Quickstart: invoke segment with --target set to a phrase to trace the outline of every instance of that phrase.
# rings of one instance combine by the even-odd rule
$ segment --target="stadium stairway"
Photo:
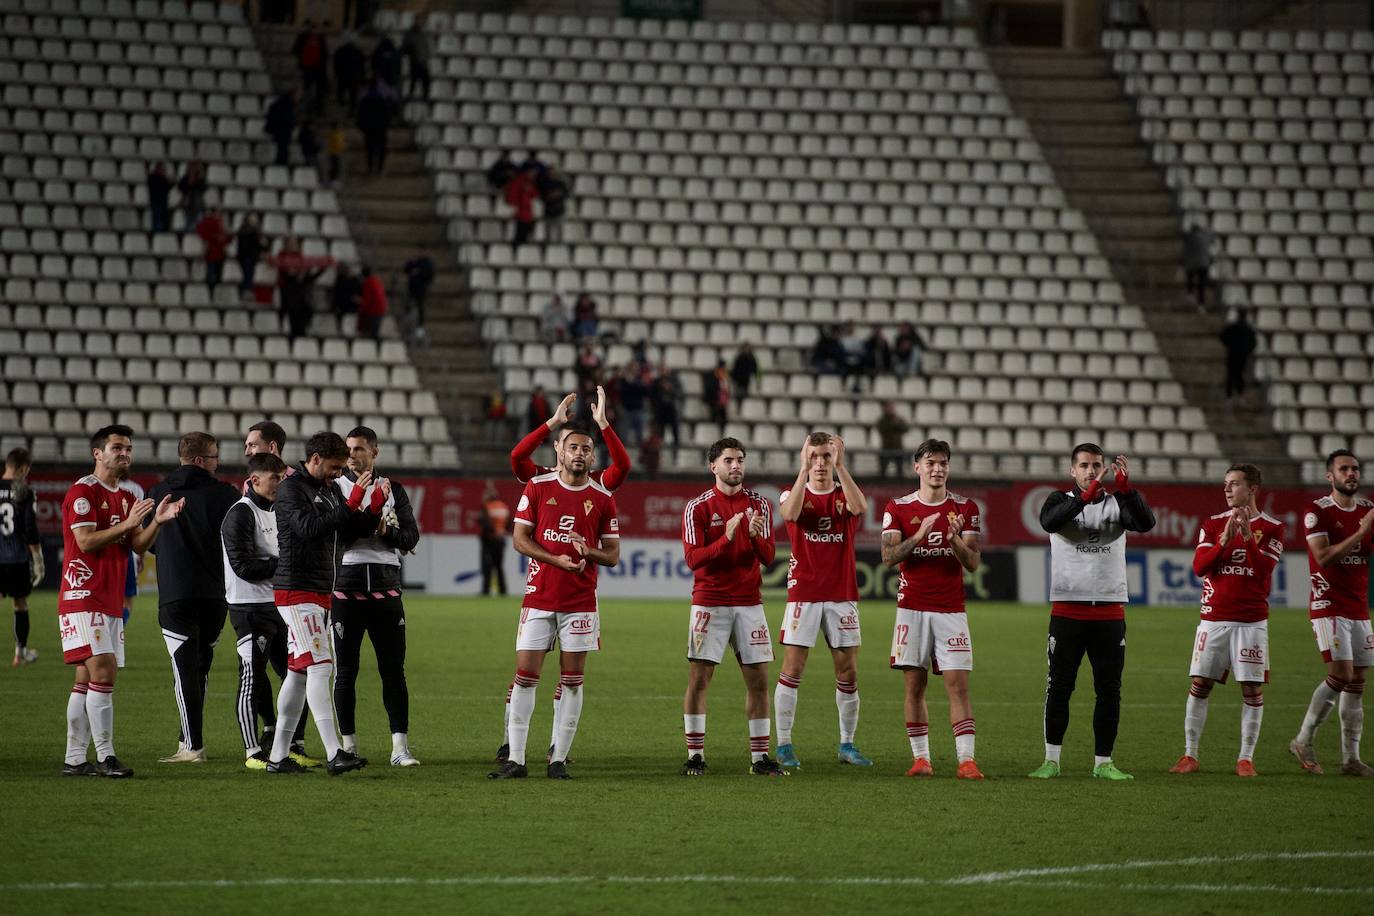
[[[397,120],[390,131],[384,176],[367,178],[363,138],[346,113],[339,109],[331,89],[319,127],[323,144],[328,127],[337,119],[346,126],[348,142],[343,179],[338,190],[340,204],[349,219],[361,258],[386,280],[392,313],[407,336],[407,344],[422,383],[431,390],[456,439],[471,444],[482,421],[485,396],[499,387],[468,304],[466,275],[446,237],[444,221],[435,213],[433,180],[426,168],[409,125]],[[298,84],[298,68],[291,50],[297,28],[257,24],[253,30],[276,91]],[[436,263],[436,278],[427,300],[424,336],[417,336],[408,313],[402,268],[422,244]],[[480,468],[489,460],[501,465],[505,454],[474,455],[466,444],[464,457]],[[377,36],[371,32],[357,36],[359,45],[369,58]],[[330,52],[338,44],[338,32],[329,36]],[[400,35],[392,36],[399,46]]]
[[[1103,52],[1005,48],[989,50],[989,58],[1015,111],[1028,122],[1070,204],[1082,212],[1129,303],[1140,307],[1190,404],[1202,409],[1228,460],[1249,460],[1264,465],[1267,479],[1278,485],[1297,485],[1299,475],[1269,417],[1258,405],[1229,406],[1223,393],[1224,353],[1217,337],[1222,325],[1221,316],[1199,309],[1185,293],[1180,267],[1182,223],[1175,201],[1141,136],[1134,109]]]

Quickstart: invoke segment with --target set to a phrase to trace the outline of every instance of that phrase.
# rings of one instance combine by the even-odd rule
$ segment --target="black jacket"
[[[315,480],[302,463],[296,466],[296,472],[281,481],[274,506],[278,528],[278,563],[273,579],[274,589],[328,594],[334,590],[337,572],[346,544],[375,530],[379,517],[363,508],[356,512],[348,507],[336,482]]]
[[[180,515],[162,528],[152,550],[157,558],[156,567],[160,605],[186,600],[224,601],[224,581],[220,534],[222,522],[229,509],[241,496],[232,485],[218,480],[206,470],[196,465],[182,465],[175,469],[149,491],[148,495],[156,504],[169,494],[173,500],[184,499],[185,503]]]
[[[386,529],[385,534],[377,535],[375,525],[368,532],[347,545],[347,549],[369,549],[381,551],[412,551],[418,544],[420,533],[406,490],[398,481],[392,479],[391,484],[397,525]],[[382,563],[342,565],[338,577],[338,590],[369,591],[401,589],[401,567]]]
[[[1083,500],[1081,492],[1075,484],[1072,494],[1062,491],[1051,493],[1042,508],[1040,518],[1042,528],[1049,533],[1057,532],[1082,512],[1087,503]],[[1097,499],[1115,498],[1119,506],[1121,526],[1124,530],[1143,533],[1152,530],[1156,523],[1155,517],[1138,489],[1133,489],[1128,492],[1103,493]]]
[[[257,526],[253,513],[246,507],[231,508],[222,523],[221,532],[224,551],[233,572],[246,582],[259,583],[271,580],[276,572],[278,561],[277,557],[260,556],[256,540]],[[247,495],[259,509],[271,511],[273,504],[250,489]]]

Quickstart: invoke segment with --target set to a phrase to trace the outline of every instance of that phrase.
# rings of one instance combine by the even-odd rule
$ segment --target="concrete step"
[[[1078,191],[1093,191],[1110,193],[1121,192],[1158,192],[1161,186],[1161,178],[1157,174],[1143,170],[1134,170],[1123,172],[1114,168],[1096,168],[1083,167],[1065,171],[1056,171],[1056,177],[1061,185],[1072,194]]]
[[[1126,123],[1135,124],[1135,117],[1130,105],[1122,102],[1098,101],[1074,101],[1067,104],[1061,101],[1038,101],[1013,99],[1015,109],[1020,116],[1035,124],[1042,122],[1046,124],[1067,123],[1116,125]]]
[[[1021,78],[1061,79],[1065,78],[1088,79],[1100,79],[1112,76],[1110,65],[1101,55],[1058,51],[1044,52],[1021,49],[997,49],[988,51],[989,57],[999,75],[1006,82]]]
[[[433,202],[433,183],[428,175],[407,175],[393,177],[385,175],[379,177],[358,176],[349,189],[349,194],[359,201],[361,205],[368,206],[370,201],[379,201],[383,203],[395,200],[412,201],[421,200]]]
[[[1152,166],[1152,162],[1146,149],[1139,144],[1114,146],[1096,145],[1072,145],[1059,142],[1046,143],[1043,147],[1046,157],[1057,169],[1061,165],[1074,169],[1109,169],[1137,171],[1148,176],[1158,184],[1159,179]]]
[[[1112,147],[1138,145],[1141,140],[1140,131],[1134,121],[1104,126],[1097,124],[1082,124],[1075,122],[1042,122],[1035,124],[1037,138],[1045,145],[1060,146],[1108,146]]]
[[[1080,79],[1066,78],[1015,78],[1002,80],[1004,90],[1014,103],[1025,102],[1033,103],[1054,100],[1077,102],[1110,102],[1125,99],[1120,82],[1114,78]]]
[[[1077,187],[1068,190],[1068,196],[1074,206],[1088,214],[1100,213],[1113,218],[1129,217],[1178,220],[1171,193],[1158,188],[1129,190],[1123,189],[1120,193],[1093,190]]]

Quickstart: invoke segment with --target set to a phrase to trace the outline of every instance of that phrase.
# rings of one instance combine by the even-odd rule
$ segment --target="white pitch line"
[[[1225,856],[1204,856],[1166,860],[1146,860],[976,873],[944,879],[874,876],[815,878],[784,876],[694,875],[615,875],[597,876],[575,875],[314,878],[288,877],[248,879],[134,880],[102,882],[26,882],[0,886],[0,891],[29,892],[152,890],[192,888],[215,889],[331,886],[346,887],[544,886],[600,884],[655,886],[705,884],[906,887],[924,886],[963,887],[1096,887],[1150,891],[1174,891],[1305,893],[1340,895],[1371,893],[1374,888],[1301,887],[1267,884],[1170,883],[1099,884],[1070,880],[1042,881],[1037,878],[1093,874],[1121,870],[1237,864],[1273,861],[1297,861],[1374,858],[1374,851],[1309,851],[1284,853],[1254,853]]]
[[[1270,893],[1362,896],[1374,893],[1374,887],[1359,887],[1347,888],[1316,886],[1288,886],[1269,884],[1176,883],[1160,884],[1132,882],[1122,883],[1088,882],[1069,879],[1047,881],[1031,880],[999,882],[995,887],[1056,888],[1079,890],[1102,890],[1148,892],[1189,892],[1236,894],[1241,893]]]

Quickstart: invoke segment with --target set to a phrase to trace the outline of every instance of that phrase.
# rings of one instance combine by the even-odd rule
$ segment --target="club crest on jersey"
[[[80,559],[72,559],[67,565],[63,578],[70,589],[77,589],[93,577],[93,571]]]
[[[1306,527],[1310,529],[1316,527],[1318,523],[1318,518],[1316,514],[1309,512],[1304,516],[1304,523]]]
[[[584,515],[590,515],[591,512],[595,504],[589,499],[585,499],[583,503]]]
[[[837,514],[843,514],[845,510],[845,502],[843,498],[840,498],[835,501],[835,510]]]
[[[342,621],[336,621],[333,625],[333,627],[336,638],[342,640],[344,637],[344,625]]]

